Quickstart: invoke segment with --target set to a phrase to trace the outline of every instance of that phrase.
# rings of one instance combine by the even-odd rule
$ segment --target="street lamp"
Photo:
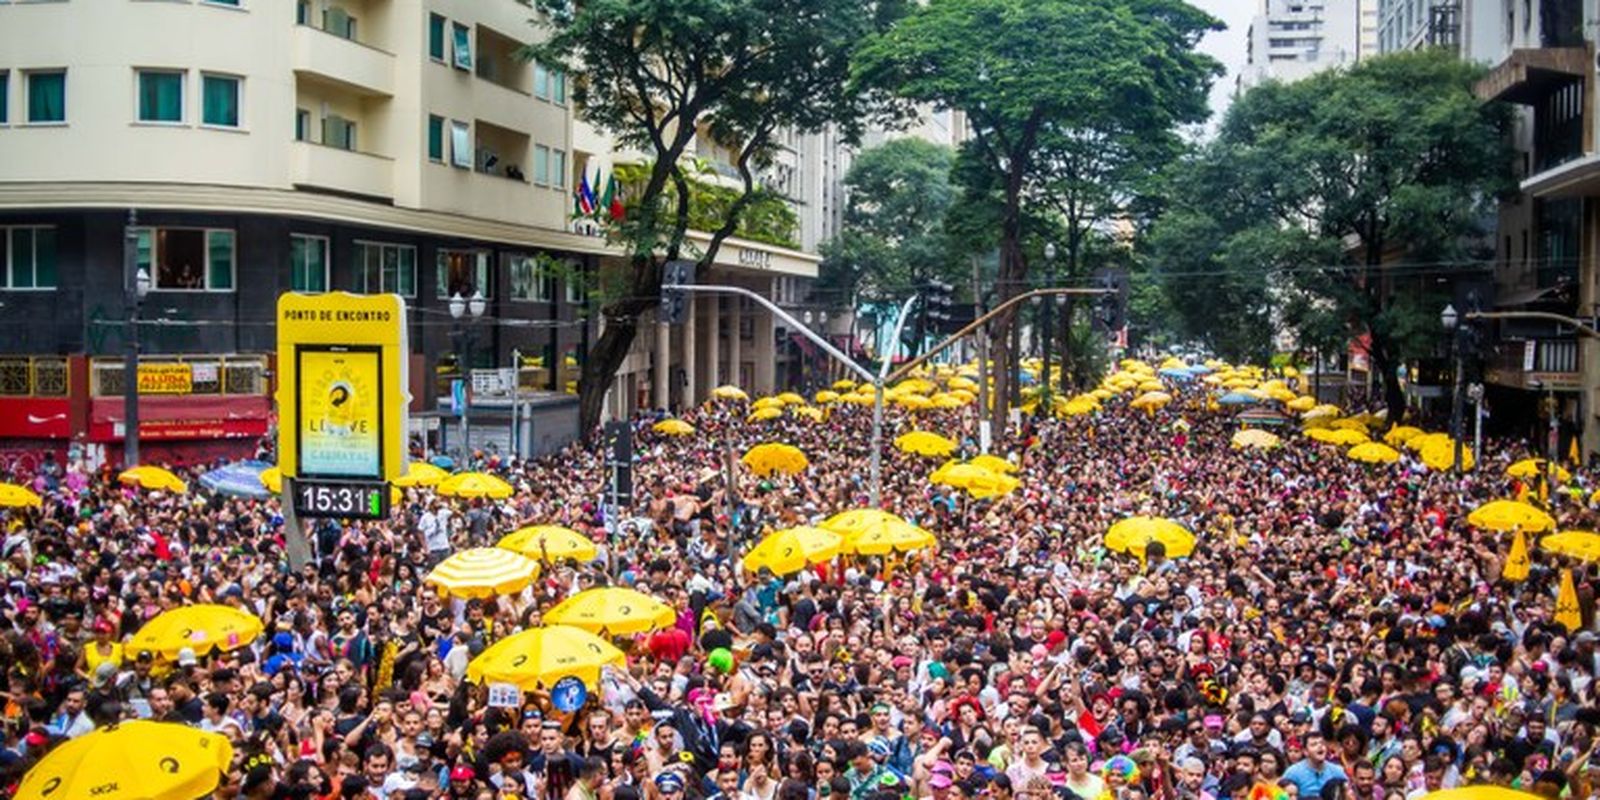
[[[486,301],[480,290],[475,292],[469,301],[458,292],[453,295],[449,302],[449,311],[453,321],[451,337],[455,345],[458,380],[462,380],[462,400],[459,410],[462,439],[462,455],[464,460],[469,459],[470,446],[469,407],[470,379],[468,366],[471,344],[470,338],[473,329],[464,324],[482,317],[486,310]]]
[[[1441,324],[1451,338],[1451,345],[1453,364],[1451,431],[1453,442],[1453,471],[1459,475],[1463,465],[1463,420],[1463,371],[1461,337],[1464,330],[1460,325],[1460,317],[1452,304],[1447,304],[1440,314]]]
[[[124,376],[124,468],[130,468],[139,465],[138,363],[140,355],[139,332],[139,314],[142,303],[152,288],[152,280],[149,272],[138,265],[138,236],[136,211],[130,209],[124,232],[124,294],[126,313]]]
[[[1051,355],[1053,335],[1053,311],[1055,303],[1049,298],[1045,299],[1043,313],[1043,353],[1042,366],[1039,384],[1041,413],[1048,415],[1052,407],[1050,396]],[[1054,262],[1057,255],[1057,248],[1053,242],[1047,242],[1044,247],[1044,254],[1046,261],[1046,286],[1054,284]]]

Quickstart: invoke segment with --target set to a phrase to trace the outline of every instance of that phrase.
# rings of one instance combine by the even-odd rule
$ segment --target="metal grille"
[[[24,357],[0,358],[0,396],[28,396],[31,392],[29,359]]]
[[[224,391],[231,395],[264,394],[264,382],[265,362],[260,360],[241,361],[237,360],[228,360],[223,371],[225,386]]]
[[[38,357],[33,359],[32,375],[33,379],[33,395],[43,397],[66,397],[69,392],[68,363],[67,358],[55,357]]]

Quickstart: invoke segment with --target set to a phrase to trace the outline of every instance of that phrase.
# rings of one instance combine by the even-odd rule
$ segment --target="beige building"
[[[280,291],[394,291],[406,296],[412,314],[414,404],[423,413],[445,406],[462,361],[477,373],[508,365],[519,355],[523,388],[560,395],[570,388],[589,341],[597,334],[580,278],[615,256],[587,219],[574,219],[574,188],[582,178],[609,180],[615,162],[633,160],[576,117],[566,76],[515,56],[537,30],[530,5],[518,0],[45,0],[0,3],[0,261],[0,407],[0,446],[50,448],[81,441],[115,449],[120,436],[120,377],[112,378],[124,344],[123,225],[137,212],[138,267],[149,277],[141,330],[146,359],[192,364],[198,376],[256,374],[256,381],[195,380],[190,397],[142,397],[142,437],[162,441],[151,425],[174,419],[204,391],[216,407],[192,430],[169,430],[175,449],[224,451],[267,428],[273,300]],[[703,398],[711,386],[738,378],[757,391],[773,390],[781,364],[770,315],[739,302],[698,300],[696,321],[661,338],[649,324],[607,405],[611,414]],[[733,239],[703,280],[736,283],[771,297],[796,298],[816,272],[817,206],[798,201],[797,248]],[[804,187],[819,145],[798,136],[779,178]],[[483,318],[452,319],[449,299],[479,293],[487,299]],[[61,402],[67,422],[35,425],[7,410],[52,408]],[[223,426],[245,416],[259,424]]]

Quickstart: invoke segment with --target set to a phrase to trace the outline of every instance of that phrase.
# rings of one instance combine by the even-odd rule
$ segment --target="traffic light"
[[[1095,288],[1109,291],[1096,297],[1092,325],[1094,330],[1105,333],[1120,331],[1126,324],[1127,298],[1129,289],[1127,272],[1119,270],[1102,270],[1097,273],[1094,280]]]
[[[953,286],[937,279],[930,279],[924,290],[925,317],[928,330],[935,333],[948,333],[952,322],[952,303]]]
[[[686,316],[688,305],[688,292],[683,289],[665,288],[671,286],[686,286],[694,284],[694,272],[695,262],[688,260],[675,260],[664,263],[663,270],[661,300],[659,316],[662,321],[671,324],[681,324]]]

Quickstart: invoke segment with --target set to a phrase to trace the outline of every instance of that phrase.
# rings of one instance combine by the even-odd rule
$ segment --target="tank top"
[[[109,654],[102,655],[97,644],[90,642],[85,649],[85,658],[88,671],[91,675],[96,671],[100,664],[110,662],[118,667],[122,666],[123,656],[122,646],[118,643],[110,643],[111,650]]]

